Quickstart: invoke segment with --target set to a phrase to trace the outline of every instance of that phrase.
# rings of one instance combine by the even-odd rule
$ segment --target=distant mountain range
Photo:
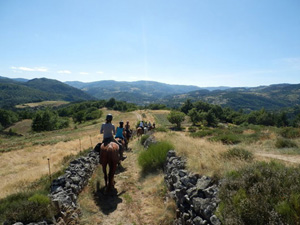
[[[91,100],[95,98],[80,90],[75,88],[56,80],[47,79],[45,78],[29,80],[23,79],[16,79],[16,80],[3,77],[0,77],[0,107],[10,108],[16,105],[31,102],[37,102],[47,100],[59,100],[72,101]]]
[[[86,83],[77,81],[71,81],[63,83],[59,81],[45,78],[29,80],[21,78],[15,79],[11,79],[4,77],[0,77],[0,107],[11,106],[18,104],[48,100],[58,100],[73,101],[114,98],[120,100],[142,105],[154,103],[160,103],[165,104],[170,107],[178,107],[188,99],[195,101],[201,100],[206,102],[223,106],[227,106],[236,109],[253,110],[257,110],[263,107],[268,110],[273,110],[300,105],[300,84],[277,84],[268,86],[231,88],[229,87],[217,87],[201,88],[196,86],[178,85],[173,85],[150,81],[121,82],[110,80]]]
[[[251,110],[258,110],[263,107],[269,110],[277,110],[281,108],[292,107],[300,104],[300,84],[276,84],[276,85],[253,87],[254,88],[247,88],[243,87],[239,88],[232,88],[224,90],[217,90],[213,91],[203,90],[198,90],[183,94],[173,95],[166,97],[159,102],[166,104],[170,106],[177,106],[181,104],[188,99],[195,101],[201,100],[206,102],[223,106],[227,106],[237,110],[242,109],[250,111]]]
[[[112,97],[116,98],[118,100],[126,101],[141,105],[152,103],[156,102],[157,100],[172,94],[180,94],[189,92],[201,89],[197,86],[177,85],[173,85],[150,81],[123,82],[108,80],[95,82],[85,83],[76,81],[70,82],[65,83],[80,89],[84,91],[90,95],[99,99],[108,99]]]

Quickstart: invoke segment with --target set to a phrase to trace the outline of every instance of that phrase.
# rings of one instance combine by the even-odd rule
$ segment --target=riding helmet
[[[107,114],[106,119],[108,121],[112,121],[113,117],[112,114]]]

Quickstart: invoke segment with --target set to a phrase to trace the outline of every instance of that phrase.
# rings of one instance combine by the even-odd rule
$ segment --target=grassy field
[[[218,178],[222,177],[230,171],[242,168],[257,161],[264,161],[277,160],[289,165],[298,165],[300,161],[300,139],[297,135],[298,130],[287,130],[271,127],[261,127],[257,126],[241,127],[228,125],[218,128],[206,128],[195,127],[191,133],[186,128],[181,131],[170,131],[172,126],[167,120],[168,110],[142,110],[124,113],[103,109],[103,117],[97,120],[79,124],[71,123],[69,128],[50,132],[34,133],[30,131],[31,120],[23,120],[9,128],[23,136],[1,136],[0,143],[0,175],[2,179],[0,186],[0,199],[13,193],[17,193],[48,174],[48,157],[50,160],[52,173],[62,169],[66,158],[77,154],[83,150],[91,148],[102,139],[99,130],[107,113],[112,113],[114,117],[113,122],[117,127],[119,121],[125,121],[129,120],[132,128],[141,118],[146,121],[155,121],[158,127],[166,127],[165,132],[156,132],[155,137],[159,140],[166,140],[175,146],[177,153],[187,159],[187,168],[193,172]],[[103,184],[103,176],[100,168],[94,175],[89,185],[83,192],[79,199],[80,204],[83,210],[82,224],[90,224],[89,221],[107,224],[122,224],[122,219],[127,218],[126,221],[131,224],[168,224],[174,216],[174,204],[164,199],[163,175],[159,173],[144,177],[137,163],[137,155],[143,150],[138,141],[134,140],[129,144],[133,151],[128,153],[128,159],[123,162],[125,170],[118,173],[116,177],[116,183],[119,194],[116,199],[115,208],[112,212],[105,211],[105,206],[98,204]],[[183,127],[187,128],[192,124],[187,120],[183,123]],[[233,140],[237,140],[236,144],[232,144]],[[253,159],[247,156],[252,155]]]
[[[61,105],[67,104],[70,102],[64,101],[41,101],[43,102],[30,103],[18,105],[17,104],[16,108],[23,108],[30,107],[28,108],[44,107],[57,107]]]

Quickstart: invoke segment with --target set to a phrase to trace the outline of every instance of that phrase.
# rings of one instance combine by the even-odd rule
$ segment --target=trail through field
[[[122,166],[119,167],[115,175],[115,189],[108,193],[105,192],[104,185],[104,180],[101,166],[97,169],[88,185],[79,196],[78,201],[81,207],[82,213],[80,224],[99,224],[103,225],[120,224],[124,225],[141,224],[168,224],[171,222],[166,222],[167,218],[172,218],[175,212],[170,212],[172,207],[170,205],[174,205],[173,201],[167,201],[166,203],[161,195],[163,187],[163,173],[148,176],[144,179],[141,175],[141,170],[138,164],[138,146],[140,145],[138,140],[134,139],[129,143],[129,147],[133,150],[129,152],[125,152],[127,159],[122,162]],[[138,120],[142,118],[141,114],[138,112],[134,112]]]
[[[122,162],[122,167],[119,167],[115,176],[115,189],[110,192],[106,193],[104,187],[104,180],[101,165],[95,172],[88,186],[83,190],[78,199],[82,212],[80,224],[99,224],[103,225],[120,224],[124,225],[141,224],[169,224],[169,222],[165,222],[167,217],[171,218],[174,214],[174,212],[170,213],[170,205],[175,203],[168,201],[166,203],[161,195],[163,188],[163,173],[148,176],[144,179],[141,175],[140,168],[137,163],[138,152],[134,150],[131,152],[126,152],[127,159]],[[138,145],[136,139],[133,144],[134,146]]]
[[[256,152],[258,153],[254,153],[258,156],[266,158],[276,159],[284,161],[289,163],[293,163],[300,164],[300,156],[298,155],[288,155],[276,154],[270,153]]]

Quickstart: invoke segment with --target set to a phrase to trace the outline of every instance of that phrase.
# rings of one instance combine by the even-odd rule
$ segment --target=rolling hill
[[[232,88],[224,90],[206,91],[208,90],[200,90],[178,95],[171,95],[164,98],[159,102],[166,104],[170,106],[177,106],[181,104],[188,99],[190,99],[193,101],[201,100],[209,103],[221,105],[230,107],[237,110],[239,109],[243,109],[248,111],[253,110],[258,110],[263,107],[268,110],[276,110],[287,107],[292,107],[300,104],[300,84],[276,84],[276,85],[253,87],[255,88]]]
[[[192,91],[198,90],[201,88],[196,86],[178,85],[173,85],[150,81],[123,82],[109,80],[87,83],[75,81],[65,82],[74,87],[78,88],[95,97],[99,99],[108,99],[112,97],[116,98],[117,100],[121,100],[142,105],[156,102],[159,99],[171,94],[177,94],[186,93]]]
[[[61,82],[54,80],[43,78],[30,80],[26,82],[19,82],[15,80],[7,78],[0,77],[0,107],[5,108],[11,108],[18,104],[22,104],[30,102],[37,102],[47,100],[59,100],[70,101],[91,100],[95,98],[82,91]]]

